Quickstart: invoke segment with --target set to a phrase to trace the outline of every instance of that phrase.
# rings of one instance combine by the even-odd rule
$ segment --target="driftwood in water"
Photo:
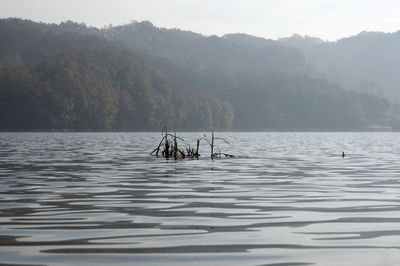
[[[215,158],[219,158],[220,160],[222,156],[226,156],[224,157],[227,158],[235,157],[235,156],[230,154],[224,153],[223,153],[219,151],[219,152],[213,154],[214,159]]]
[[[173,158],[176,160],[182,158],[193,158],[198,159],[200,156],[199,150],[200,146],[200,141],[203,140],[207,142],[210,146],[211,150],[211,159],[217,158],[221,159],[222,155],[226,157],[234,157],[236,156],[225,153],[218,152],[214,154],[214,146],[215,140],[222,140],[228,144],[230,143],[222,138],[216,138],[214,135],[214,131],[212,131],[212,136],[210,141],[205,134],[203,138],[197,139],[196,144],[196,149],[186,145],[186,149],[179,149],[178,144],[178,140],[184,143],[184,140],[181,138],[176,136],[176,132],[174,135],[168,133],[166,126],[162,132],[163,136],[159,144],[150,154],[151,155],[156,154],[154,155],[158,157],[161,151],[161,154],[165,159]],[[162,147],[164,148],[162,151]]]

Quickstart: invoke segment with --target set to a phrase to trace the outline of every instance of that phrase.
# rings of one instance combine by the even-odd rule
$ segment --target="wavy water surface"
[[[230,140],[231,145],[220,143],[218,148],[238,157],[211,161],[208,157],[208,146],[201,146],[201,160],[167,160],[151,157],[147,154],[159,143],[160,133],[0,133],[0,263],[10,265],[117,265],[280,265],[400,265],[400,133],[216,133]],[[203,133],[185,133],[181,136],[192,145]],[[347,157],[340,157],[343,150]]]

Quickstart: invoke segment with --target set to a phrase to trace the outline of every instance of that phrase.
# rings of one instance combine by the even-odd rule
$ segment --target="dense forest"
[[[98,29],[72,22],[49,24],[17,19],[2,19],[0,25],[0,130],[158,130],[166,125],[177,130],[207,130],[213,128],[223,130],[364,130],[380,128],[398,129],[399,113],[396,106],[383,98],[370,94],[342,89],[339,83],[322,75],[317,65],[310,63],[306,49],[310,44],[295,45],[292,39],[275,41],[239,34],[207,37],[196,33],[156,28],[150,22],[134,23],[128,25]],[[302,38],[296,43],[304,43]]]
[[[385,99],[369,94],[343,90],[335,84],[319,79],[312,78],[302,75],[288,75],[284,73],[233,73],[226,71],[195,66],[181,65],[174,64],[167,60],[158,59],[156,64],[158,69],[166,75],[182,84],[198,88],[203,88],[228,101],[233,105],[235,117],[232,128],[242,130],[296,130],[328,130],[332,131],[341,130],[364,130],[376,125],[396,127],[397,116],[393,106]]]
[[[14,68],[5,68],[0,74],[0,97],[1,101],[0,118],[3,128],[14,129],[65,129],[88,130],[145,130],[160,129],[165,125],[178,129],[185,129],[196,130],[206,128],[229,128],[233,120],[233,111],[230,104],[220,100],[210,93],[201,90],[195,91],[179,85],[173,84],[137,57],[128,52],[96,51],[85,51],[83,52],[67,53],[45,61],[34,67],[25,65]]]

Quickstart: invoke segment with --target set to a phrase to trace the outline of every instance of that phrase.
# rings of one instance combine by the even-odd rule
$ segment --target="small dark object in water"
[[[346,157],[345,156],[345,153],[343,151],[342,153],[342,158]]]

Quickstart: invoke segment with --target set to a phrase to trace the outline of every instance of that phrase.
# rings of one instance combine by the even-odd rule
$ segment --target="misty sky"
[[[295,33],[317,37],[327,40],[335,40],[339,38],[354,35],[362,31],[379,31],[392,32],[400,30],[400,1],[396,0],[0,0],[0,18],[15,17],[30,19],[35,21],[52,22],[58,23],[67,20],[71,20],[93,26],[100,27],[111,24],[116,25],[126,24],[134,20],[138,21],[147,20],[160,27],[185,29],[209,35],[241,32],[272,39],[289,36]]]

